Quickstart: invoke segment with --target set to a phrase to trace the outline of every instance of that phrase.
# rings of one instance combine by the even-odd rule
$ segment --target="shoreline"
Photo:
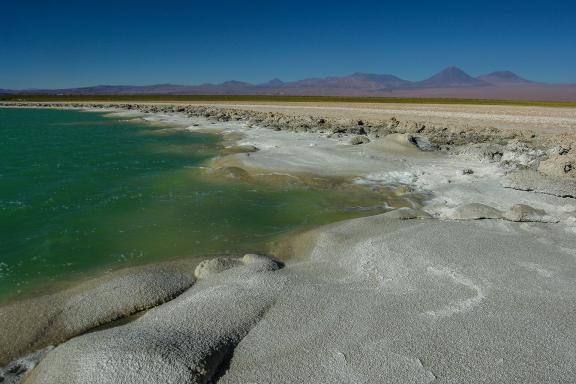
[[[394,119],[379,121],[358,121],[203,106],[105,104],[110,108],[124,108],[156,122],[180,122],[191,130],[200,129],[232,135],[229,147],[256,147],[256,151],[230,154],[212,162],[212,168],[239,168],[254,176],[267,172],[351,177],[354,183],[367,186],[408,185],[416,192],[432,192],[432,198],[420,206],[392,210],[380,215],[334,223],[288,238],[284,245],[298,255],[283,268],[268,259],[215,259],[186,282],[190,288],[129,324],[75,337],[49,352],[36,370],[37,358],[30,363],[26,382],[75,382],[69,374],[69,364],[85,372],[87,382],[113,382],[121,373],[127,382],[137,382],[114,357],[111,347],[121,351],[136,341],[142,353],[126,364],[152,364],[157,352],[176,342],[186,343],[188,350],[146,370],[152,382],[168,382],[193,369],[193,381],[220,377],[219,382],[286,382],[286,376],[314,382],[372,381],[381,376],[399,382],[430,382],[438,378],[471,382],[490,370],[496,381],[512,381],[530,377],[552,377],[556,383],[574,374],[575,361],[568,354],[576,348],[572,327],[561,327],[576,307],[575,267],[576,245],[576,198],[563,196],[576,190],[571,162],[576,148],[573,135],[547,135],[515,130],[479,129],[463,126],[436,126]],[[539,361],[529,367],[530,357],[522,351],[522,342],[540,346],[542,356],[552,354],[556,360],[554,368]],[[88,355],[111,360],[109,375],[90,370]],[[522,323],[529,331],[527,336],[516,323],[526,311],[521,304],[530,302],[534,321]],[[106,109],[100,104],[82,104],[79,108]],[[457,334],[462,327],[469,330],[469,340]],[[171,338],[169,329],[179,329],[180,338]],[[286,364],[273,359],[279,353],[286,355]],[[459,370],[459,359],[465,361],[470,371]],[[458,349],[459,342],[469,346],[471,353]],[[503,328],[493,333],[492,318]],[[550,338],[561,347],[560,352],[550,347]],[[316,341],[311,332],[329,336]],[[515,354],[516,361],[497,362]],[[436,347],[455,357],[447,359]],[[87,291],[88,300],[100,297]],[[562,309],[550,305],[560,302]],[[203,343],[188,343],[196,338]]]
[[[306,174],[290,175],[286,173],[267,172],[263,173],[256,173],[251,176],[240,173],[228,172],[227,168],[221,169],[202,163],[194,173],[201,180],[220,186],[239,182],[249,185],[268,187],[282,189],[302,186],[321,190],[330,187],[341,189],[350,182],[346,178],[326,177],[321,178]],[[33,298],[39,293],[43,295],[57,292],[78,284],[84,280],[110,272],[131,267],[156,263],[152,261],[135,259],[131,264],[96,266],[86,270],[73,272],[65,277],[63,281],[34,283],[25,293],[15,293],[9,297],[3,297],[0,304],[2,306]],[[170,116],[169,122],[165,116],[145,116],[137,112],[114,109],[96,110],[107,117],[139,123],[157,127],[160,131],[169,130],[189,130],[190,122]],[[236,154],[235,143],[242,138],[240,133],[234,132],[226,133],[221,132],[222,127],[210,128],[200,127],[198,131],[216,136],[224,137],[224,141],[217,143],[218,152],[225,156],[228,150]],[[199,255],[199,260],[224,254],[235,255],[240,255],[246,252],[258,252],[267,253],[268,245],[259,243],[255,237],[254,242],[237,248],[226,249],[226,252],[203,254]],[[173,255],[162,260],[177,260],[186,256],[180,255]],[[354,193],[353,187],[357,189],[360,195],[361,186],[350,185],[350,192]],[[312,228],[319,224],[303,224],[305,228]],[[206,121],[203,125],[209,125]],[[284,230],[278,232],[283,234]],[[246,153],[242,149],[241,153]]]

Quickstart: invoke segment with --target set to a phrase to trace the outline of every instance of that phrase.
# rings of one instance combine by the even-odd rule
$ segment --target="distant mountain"
[[[265,87],[280,87],[284,85],[285,83],[281,80],[276,78],[264,83],[260,84],[260,86]]]
[[[255,84],[232,80],[217,84],[184,85],[172,84],[162,84],[139,86],[128,86],[103,85],[81,88],[19,91],[0,89],[0,93],[17,94],[96,95],[293,95],[314,96],[318,95],[335,96],[376,96],[399,97],[438,97],[510,99],[576,101],[576,84],[546,84],[529,81],[509,71],[499,71],[473,78],[458,67],[449,67],[425,80],[412,82],[390,74],[382,74],[354,73],[350,75],[315,78],[286,82],[276,79],[260,84]]]
[[[102,85],[87,87],[60,89],[33,89],[21,91],[8,91],[13,94],[54,94],[77,95],[110,95],[133,94],[178,94],[187,91],[190,87],[181,85],[167,84],[156,84],[158,85],[134,86],[128,85],[124,86],[112,85]]]
[[[137,86],[130,86],[100,85],[92,87],[86,87],[71,89],[64,89],[56,90],[56,92],[65,94],[72,92],[78,94],[127,94],[137,89],[141,93],[160,93],[158,94],[176,92],[185,88],[184,86],[172,84],[155,84],[157,85]]]
[[[411,84],[411,82],[400,78],[396,76],[388,74],[376,74],[356,73],[348,77],[348,79],[355,80],[359,82],[373,83],[375,87],[380,88],[400,88],[407,85]]]
[[[480,79],[472,77],[457,67],[448,67],[435,75],[425,80],[414,83],[417,88],[441,88],[462,87],[466,87],[489,86],[490,84]]]
[[[394,88],[399,88],[412,83],[392,75],[386,74],[382,75],[376,74],[354,73],[354,74],[342,77],[335,77],[315,78],[302,80],[289,83],[284,85],[284,88],[291,89],[303,88],[338,89],[352,89],[375,90]]]
[[[234,88],[240,88],[253,87],[253,85],[249,83],[245,82],[232,80],[233,81],[227,81],[219,85],[220,87],[236,89]]]
[[[497,71],[488,74],[476,77],[478,79],[484,81],[493,85],[513,85],[530,84],[535,83],[521,77],[510,71]]]

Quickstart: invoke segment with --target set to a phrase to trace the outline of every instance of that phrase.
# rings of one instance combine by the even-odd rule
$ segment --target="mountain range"
[[[535,82],[523,78],[510,71],[499,71],[476,77],[471,76],[457,67],[449,67],[424,80],[418,81],[409,81],[390,74],[355,73],[347,76],[315,78],[286,82],[276,79],[260,84],[255,84],[239,81],[229,81],[219,84],[181,85],[171,84],[162,84],[143,86],[126,86],[104,85],[89,87],[61,89],[0,90],[3,94],[46,94],[69,95],[234,95],[290,95],[325,96],[378,96],[401,97],[455,97],[571,101],[576,101],[576,84],[552,84]]]

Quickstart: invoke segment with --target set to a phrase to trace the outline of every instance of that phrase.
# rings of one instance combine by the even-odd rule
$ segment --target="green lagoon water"
[[[217,155],[218,136],[193,133],[183,130],[154,126],[139,120],[128,121],[98,113],[41,109],[0,109],[0,299],[41,292],[52,284],[120,267],[181,257],[201,257],[217,254],[240,254],[245,251],[264,251],[266,243],[275,236],[300,227],[321,224],[360,215],[350,207],[357,203],[347,192],[289,186],[259,186],[238,182],[215,182],[203,176],[200,168],[205,161]]]

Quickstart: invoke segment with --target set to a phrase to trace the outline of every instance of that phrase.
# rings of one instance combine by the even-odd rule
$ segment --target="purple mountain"
[[[512,72],[508,71],[497,71],[488,74],[477,77],[477,79],[481,80],[494,85],[513,85],[530,84],[535,83],[519,76]]]
[[[457,67],[448,67],[435,75],[425,80],[414,83],[415,86],[419,88],[440,88],[463,87],[468,87],[489,86],[490,84],[482,80],[472,77]]]
[[[139,86],[117,85],[103,85],[90,87],[63,89],[47,89],[12,90],[0,89],[0,94],[93,95],[236,95],[278,95],[331,96],[375,96],[400,97],[480,98],[539,100],[576,101],[576,84],[551,84],[532,82],[508,71],[498,71],[475,78],[456,67],[450,67],[425,80],[413,82],[388,74],[355,73],[347,76],[316,78],[287,82],[276,79],[260,84],[254,84],[238,81],[228,81],[218,84],[183,85],[171,84],[162,84]]]
[[[285,85],[285,88],[290,88],[294,89],[301,88],[338,89],[358,89],[373,90],[395,88],[403,87],[411,83],[410,82],[388,74],[377,74],[355,73],[351,75],[340,77],[335,77],[315,78],[302,80],[289,83]]]

